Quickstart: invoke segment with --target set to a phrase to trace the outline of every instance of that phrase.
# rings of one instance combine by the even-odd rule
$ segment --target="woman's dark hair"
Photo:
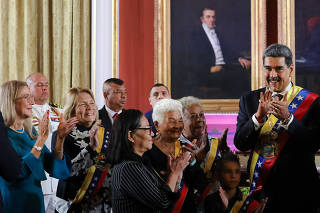
[[[121,114],[116,119],[111,130],[111,134],[109,147],[108,152],[108,160],[112,165],[117,164],[125,160],[129,160],[134,159],[135,154],[134,153],[132,145],[128,138],[128,132],[134,130],[139,127],[141,118],[142,118],[143,114],[141,111],[134,109],[130,109],[126,110],[123,110]]]
[[[222,174],[221,173],[224,167],[224,164],[228,162],[234,162],[238,164],[240,168],[240,162],[239,157],[235,154],[231,152],[226,152],[226,154],[225,152],[219,160],[218,159],[216,170],[218,174]]]

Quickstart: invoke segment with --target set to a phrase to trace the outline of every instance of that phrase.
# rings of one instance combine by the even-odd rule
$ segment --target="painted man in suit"
[[[126,104],[127,98],[127,91],[122,80],[117,78],[110,78],[105,81],[103,85],[103,93],[105,101],[105,105],[99,110],[99,119],[101,119],[102,123],[102,125],[105,129],[110,131],[112,127],[114,121],[117,117],[122,111],[125,104]]]
[[[237,128],[234,141],[236,147],[242,151],[251,151],[248,166],[250,177],[251,185],[249,198],[256,200],[249,205],[255,205],[264,198],[268,199],[265,207],[264,212],[315,212],[319,201],[320,182],[315,163],[315,154],[320,148],[319,138],[320,124],[320,101],[318,95],[295,85],[291,82],[291,78],[294,68],[291,51],[287,46],[279,44],[273,44],[266,49],[263,56],[263,62],[266,87],[253,91],[251,91],[242,96],[240,100],[240,109],[237,120]],[[244,206],[245,209],[250,206]]]
[[[171,98],[168,87],[161,83],[155,83],[150,90],[148,99],[151,106],[154,107],[156,103],[163,99],[167,98]],[[155,128],[152,117],[153,109],[144,114],[146,115],[145,116],[148,120],[154,134],[155,137],[157,134],[156,128]]]
[[[226,47],[227,42],[224,37],[216,26],[216,11],[211,8],[203,8],[202,15],[200,18],[202,25],[193,31],[191,34],[188,45],[188,63],[189,65],[187,69],[191,72],[191,76],[192,84],[197,91],[202,88],[211,88],[213,87],[222,90],[212,90],[218,98],[231,98],[232,95],[240,95],[242,90],[241,89],[239,94],[239,88],[249,88],[249,82],[242,81],[241,85],[236,82],[238,81],[233,82],[233,87],[229,87],[226,81],[229,77],[228,76],[232,75],[236,78],[247,79],[247,76],[248,72],[243,72],[243,69],[250,69],[250,61],[242,57],[238,58],[238,54],[234,46],[227,48]],[[202,98],[208,98],[203,96],[203,92],[200,91],[199,95],[195,94],[191,94]],[[233,94],[226,95],[227,91]],[[225,34],[228,31],[224,30]]]

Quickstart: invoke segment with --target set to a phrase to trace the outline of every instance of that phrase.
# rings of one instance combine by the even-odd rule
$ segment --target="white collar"
[[[203,29],[207,32],[213,32],[211,31],[215,32],[215,28],[210,28],[204,23],[202,23],[202,25]]]
[[[42,105],[34,104],[33,103],[32,107],[40,110],[48,109],[49,107],[49,105],[50,104],[46,103]]]
[[[112,117],[117,113],[119,114],[123,111],[121,110],[117,112],[116,112],[112,110],[106,105],[105,106],[106,110],[110,118],[114,118]]]
[[[283,89],[285,90],[279,93],[277,92],[273,92],[272,95],[273,96],[277,94],[280,94],[284,96],[284,94],[290,90],[292,86],[293,86],[291,82],[289,82],[289,83],[285,89]]]

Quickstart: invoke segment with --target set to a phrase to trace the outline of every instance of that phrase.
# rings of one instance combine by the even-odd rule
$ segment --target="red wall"
[[[119,4],[119,75],[120,79],[124,80],[128,93],[128,101],[125,108],[137,108],[144,112],[148,111],[151,107],[148,101],[148,95],[150,87],[153,85],[154,79],[154,4],[154,0],[121,0]]]

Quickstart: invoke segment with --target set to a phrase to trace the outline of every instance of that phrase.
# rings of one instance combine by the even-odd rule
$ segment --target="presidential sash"
[[[275,138],[279,139],[277,143],[271,143],[266,146],[261,146],[261,144],[258,144],[253,153],[250,168],[250,180],[251,184],[250,191],[250,195],[245,203],[242,208],[244,210],[253,209],[253,206],[257,206],[259,202],[252,200],[252,195],[262,189],[263,184],[267,179],[271,170],[283,148],[290,137],[284,129],[280,128],[281,124],[280,120],[273,115],[270,115],[268,119],[263,126],[260,132],[260,135],[262,139],[261,143],[263,143],[263,137],[267,135],[272,142]],[[302,88],[297,86],[293,86],[289,91],[287,95],[288,107],[289,112],[297,119],[300,120],[302,119],[313,102],[318,98],[318,95],[308,91]]]
[[[96,150],[98,154],[94,159],[94,165],[92,165],[89,169],[87,174],[84,180],[73,201],[73,203],[77,203],[81,201],[84,197],[87,200],[91,198],[93,196],[99,191],[103,184],[109,172],[110,168],[110,164],[106,164],[106,154],[110,137],[110,132],[105,130],[103,127],[99,127],[98,131],[98,135],[99,145]]]

